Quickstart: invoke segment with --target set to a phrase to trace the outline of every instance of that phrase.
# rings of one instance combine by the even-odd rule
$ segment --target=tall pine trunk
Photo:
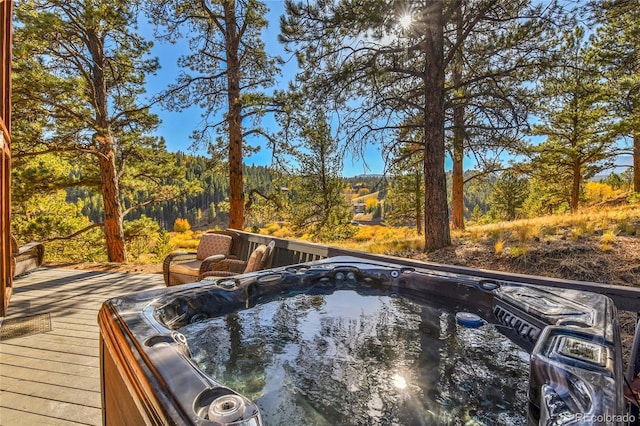
[[[239,82],[240,78],[239,43],[236,18],[235,0],[223,2],[224,8],[226,29],[225,38],[227,61],[228,98],[228,107],[229,157],[229,190],[230,208],[229,229],[242,229],[244,225],[245,208],[244,203],[243,162],[242,112],[242,105],[240,99],[240,91]]]
[[[117,172],[115,147],[110,125],[107,88],[105,74],[105,56],[103,40],[97,32],[89,30],[87,34],[87,46],[92,56],[91,79],[94,92],[96,132],[94,136],[94,141],[97,145],[97,154],[99,161],[101,180],[101,190],[104,207],[104,229],[108,259],[111,262],[126,262],[126,253],[123,226],[123,214],[120,202],[119,183],[119,176]]]
[[[633,136],[633,188],[634,192],[640,193],[640,119],[637,119],[634,127]]]
[[[423,196],[421,189],[422,184],[421,180],[422,174],[416,171],[415,176],[415,210],[416,230],[418,235],[422,235],[422,220],[423,216],[422,205],[421,197]]]
[[[103,149],[100,158],[101,190],[104,206],[104,230],[106,242],[108,259],[111,262],[126,262],[126,256],[122,216],[122,210],[120,202],[119,189],[119,182],[116,170],[115,157],[115,152],[113,148],[113,141],[112,137],[107,136],[105,137],[96,137],[96,140]]]
[[[452,229],[464,230],[464,170],[463,166],[464,150],[464,136],[465,132],[464,113],[465,107],[463,102],[464,98],[461,87],[462,81],[462,66],[463,68],[462,46],[459,46],[454,58],[454,65],[452,75],[452,82],[458,95],[454,101],[453,112],[453,145],[452,193]],[[456,36],[458,41],[463,38],[463,24],[461,3],[456,4]]]
[[[578,161],[573,165],[572,178],[572,182],[570,204],[570,208],[571,212],[576,212],[578,209],[580,192],[582,177],[581,169],[581,165]]]
[[[463,159],[463,155],[461,146],[462,142],[457,140],[456,130],[454,130],[454,141],[452,177],[452,229],[465,230],[464,219],[464,182]]]
[[[424,217],[425,229],[425,251],[430,251],[442,248],[451,244],[447,201],[446,178],[444,167],[445,158],[444,129],[445,72],[444,67],[444,29],[443,2],[438,0],[427,1],[427,7],[425,11],[425,41],[424,45],[425,61],[424,76],[423,80],[425,101],[424,110],[424,167],[425,189],[425,213]]]

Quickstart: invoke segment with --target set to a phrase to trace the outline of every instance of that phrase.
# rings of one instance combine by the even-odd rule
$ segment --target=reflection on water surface
[[[489,325],[474,329],[467,329],[455,324],[455,310],[418,304],[407,299],[382,296],[363,296],[351,291],[339,291],[329,295],[298,295],[260,305],[237,313],[188,325],[179,330],[187,337],[194,362],[207,374],[256,402],[267,425],[295,424],[316,425],[429,425],[526,424],[529,355]]]

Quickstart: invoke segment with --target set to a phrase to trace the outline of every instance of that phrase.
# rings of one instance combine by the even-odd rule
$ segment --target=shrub
[[[485,233],[480,229],[478,228],[474,228],[469,231],[469,236],[472,243],[479,243],[482,239]]]
[[[405,239],[395,239],[384,241],[374,241],[366,247],[366,251],[371,253],[392,255],[399,256],[405,256],[418,251],[422,251],[424,247],[424,239],[417,237]]]
[[[483,213],[479,205],[477,203],[471,213],[471,220],[475,222],[475,223],[479,223],[482,218],[483,214]]]
[[[500,227],[492,229],[489,231],[489,235],[492,240],[495,240],[502,239],[505,232],[504,228]]]
[[[278,229],[274,231],[271,235],[278,238],[291,238],[295,237],[295,234],[293,230],[286,226],[283,226]]]
[[[153,253],[156,255],[157,259],[164,259],[173,249],[171,244],[170,235],[164,228],[159,233],[157,241],[153,247]]]
[[[630,204],[635,204],[640,203],[640,192],[634,192],[627,198],[627,202]]]
[[[542,236],[546,237],[553,236],[558,234],[558,227],[556,226],[550,226],[546,225],[541,228],[540,232]]]
[[[584,231],[582,227],[574,227],[571,231],[571,237],[573,241],[577,241],[581,239],[583,237]]]
[[[516,246],[512,246],[510,247],[509,248],[509,252],[511,257],[516,258],[522,255],[522,252],[520,248]]]
[[[590,222],[587,222],[583,220],[574,226],[571,232],[572,240],[577,241],[583,238],[587,238],[593,235],[594,229],[594,224]]]
[[[612,247],[612,243],[614,242],[615,238],[615,234],[613,230],[608,230],[603,233],[601,240],[602,245],[601,247],[602,251],[606,252],[611,251]]]
[[[521,243],[525,243],[534,238],[539,234],[540,228],[529,222],[525,222],[515,227],[515,235]]]
[[[370,198],[366,200],[365,205],[365,210],[369,213],[371,213],[375,211],[379,204],[378,200],[375,198]]]
[[[606,200],[611,198],[614,194],[614,190],[610,185],[598,182],[587,182],[584,187],[584,195],[587,203],[599,203]]]
[[[159,225],[152,219],[144,215],[137,219],[124,222],[123,227],[127,253],[132,259],[139,260],[144,255],[152,253],[154,246],[157,242],[159,234]]]
[[[174,248],[186,250],[196,249],[199,243],[199,239],[193,238],[192,231],[188,231],[184,233],[177,233],[172,236],[171,240],[171,244]]]
[[[522,245],[517,247],[513,246],[509,247],[509,253],[512,258],[517,258],[523,261],[523,262],[527,262],[528,260],[529,247]]]
[[[500,239],[498,239],[494,244],[494,251],[496,255],[500,255],[503,251],[504,247],[504,240]]]
[[[274,233],[281,229],[281,225],[275,222],[273,222],[268,224],[263,228],[265,234],[272,235],[274,235]]]
[[[67,236],[88,226],[92,222],[82,214],[84,204],[81,199],[76,204],[66,202],[66,193],[63,189],[46,194],[35,194],[22,202],[15,204],[16,200],[12,200],[12,231],[18,240],[23,242],[34,241],[42,241],[51,238]],[[45,260],[52,261],[90,262],[107,260],[104,232],[99,228],[95,228],[69,239],[52,240],[46,243],[45,250]]]
[[[183,233],[188,231],[191,229],[191,225],[189,223],[187,219],[179,218],[177,218],[174,223],[173,229],[175,233],[176,232]]]

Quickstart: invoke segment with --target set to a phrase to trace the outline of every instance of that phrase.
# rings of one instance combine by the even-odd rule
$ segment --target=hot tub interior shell
[[[236,277],[135,294],[107,301],[100,312],[102,389],[104,424],[218,424],[208,418],[208,410],[213,401],[237,393],[202,373],[190,359],[187,341],[175,330],[195,319],[223,315],[293,294],[326,294],[341,290],[349,290],[368,295],[390,295],[409,298],[418,302],[437,299],[478,315],[490,323],[500,325],[500,331],[531,354],[529,381],[529,408],[527,417],[530,424],[563,423],[579,416],[605,419],[624,414],[622,363],[616,309],[610,299],[593,293],[531,286],[514,282],[499,281],[346,257],[337,257],[310,263],[285,267]],[[261,424],[257,406],[238,394],[245,404],[233,414],[247,425]]]

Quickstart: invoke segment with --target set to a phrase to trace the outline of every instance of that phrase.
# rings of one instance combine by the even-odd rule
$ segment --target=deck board
[[[14,355],[4,355],[3,360],[2,369],[6,367],[5,376],[26,379],[33,379],[36,375],[47,374],[51,377],[57,377],[59,373],[67,376],[71,380],[75,380],[79,386],[86,378],[92,386],[95,386],[95,379],[100,378],[100,371],[98,367],[68,364],[54,361],[41,360],[36,364],[24,365],[24,358],[18,357]],[[48,383],[52,379],[48,378],[43,383]]]
[[[20,342],[20,347],[39,349],[46,352],[56,352],[51,355],[70,354],[92,357],[99,355],[98,340],[96,339],[94,348],[83,345],[82,346],[71,344],[65,341],[61,341],[58,339],[48,339],[47,336],[34,335],[26,337]],[[11,341],[6,341],[2,344],[7,343]]]
[[[66,420],[51,418],[53,417],[35,414],[31,412],[12,409],[10,408],[2,408],[2,416],[0,419],[3,425],[22,425],[20,424],[30,425],[65,426],[82,424],[84,423],[72,422]]]
[[[65,421],[69,424],[76,424],[97,425],[101,424],[101,409],[80,404],[71,403],[55,399],[55,394],[47,398],[42,398],[22,393],[18,393],[0,390],[0,407],[30,413],[37,414],[61,421]],[[23,422],[21,417],[17,417],[18,423],[4,422],[4,413],[0,419],[0,423],[5,424],[25,425],[29,423]],[[48,420],[43,423],[36,423],[40,425],[48,425]]]
[[[0,369],[7,368],[17,367],[26,369],[30,371],[44,371],[50,373],[64,373],[70,375],[84,377],[89,377],[93,379],[99,378],[99,370],[98,366],[88,365],[73,364],[66,362],[62,362],[50,360],[40,360],[36,363],[31,361],[28,357],[3,353],[1,356]],[[10,376],[17,374],[9,370],[4,371]]]
[[[52,331],[0,341],[0,426],[21,425],[101,425],[99,357],[97,314],[103,302],[111,298],[134,292],[155,289],[164,287],[162,275],[93,272],[50,268],[42,268],[15,280],[13,292],[6,319],[45,313],[51,314]]]

